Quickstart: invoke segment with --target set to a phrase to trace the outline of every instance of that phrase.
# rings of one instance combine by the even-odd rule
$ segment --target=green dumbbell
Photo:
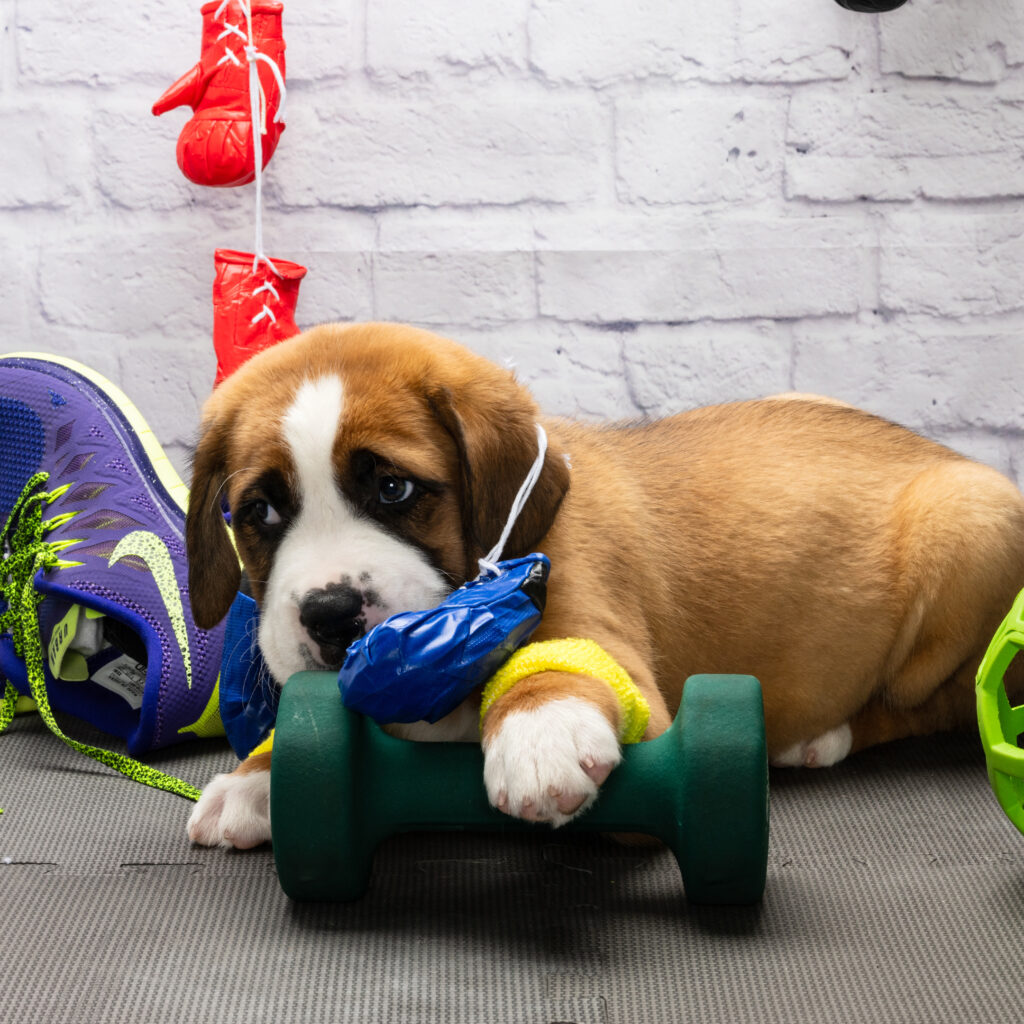
[[[489,806],[483,783],[483,753],[476,743],[416,743],[387,736],[376,723],[343,707],[335,674],[306,672],[293,676],[281,692],[272,757],[271,810],[274,855],[281,886],[293,900],[346,902],[358,898],[368,885],[374,850],[389,835],[413,831],[543,831],[551,827],[512,819]],[[679,712],[670,728],[657,739],[625,747],[623,760],[604,784],[595,804],[565,829],[647,833],[663,841],[676,855],[688,900],[695,904],[746,904],[759,902],[765,887],[768,840],[768,777],[761,689],[755,677],[733,675],[697,675],[687,679]]]

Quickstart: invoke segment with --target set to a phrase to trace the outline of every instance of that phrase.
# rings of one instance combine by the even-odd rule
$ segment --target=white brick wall
[[[633,417],[795,388],[833,394],[915,427],[1024,480],[1024,4],[1019,0],[911,0],[899,11],[876,17],[846,12],[831,0],[339,0],[285,0],[289,100],[288,127],[266,177],[265,234],[268,252],[306,264],[298,320],[401,318],[448,333],[494,359],[511,361],[548,410],[589,417]],[[199,56],[199,0],[136,0],[128,7],[89,0],[0,0],[0,237],[5,267],[0,286],[0,349],[49,349],[93,364],[133,396],[182,470],[212,373],[210,288],[215,247],[251,248],[253,189],[208,190],[184,181],[173,152],[186,110],[152,118],[152,101]]]

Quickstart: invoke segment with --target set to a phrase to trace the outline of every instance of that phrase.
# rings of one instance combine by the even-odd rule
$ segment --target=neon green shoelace
[[[63,493],[40,490],[48,479],[48,473],[38,473],[29,480],[0,533],[0,599],[7,607],[0,615],[0,633],[11,632],[16,653],[24,660],[32,697],[43,720],[52,733],[73,749],[94,759],[135,781],[197,801],[201,791],[189,783],[121,754],[74,740],[63,732],[54,717],[47,698],[42,644],[38,618],[38,607],[44,598],[36,592],[33,581],[36,573],[61,566],[60,551],[71,542],[47,542],[44,536],[64,521],[63,517],[45,523],[42,518],[43,506]],[[19,693],[8,680],[0,707],[0,734],[13,720]]]

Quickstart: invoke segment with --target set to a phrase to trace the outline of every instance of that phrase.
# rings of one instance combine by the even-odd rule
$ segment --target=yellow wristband
[[[272,750],[274,735],[274,730],[272,729],[266,738],[246,756],[250,758],[257,755],[267,753]]]
[[[546,671],[559,671],[591,676],[608,684],[616,694],[623,712],[620,730],[621,743],[634,743],[642,740],[650,715],[649,704],[623,668],[594,641],[582,639],[562,639],[533,643],[519,649],[506,661],[484,687],[481,709],[481,725],[488,709],[517,682],[526,677]]]

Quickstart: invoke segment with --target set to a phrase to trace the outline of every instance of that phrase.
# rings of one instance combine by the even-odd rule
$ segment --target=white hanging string
[[[499,571],[496,563],[500,560],[502,553],[517,520],[528,500],[542,472],[548,444],[547,435],[543,427],[537,422],[536,427],[538,446],[538,454],[519,490],[513,502],[509,516],[499,540],[486,557],[479,560],[480,570],[490,572],[496,575]]]
[[[263,262],[278,279],[283,277],[263,250],[262,205],[263,137],[266,132],[267,99],[258,75],[258,62],[262,61],[269,67],[278,85],[280,96],[274,123],[283,122],[287,90],[280,68],[274,60],[257,49],[253,40],[251,4],[246,0],[237,0],[246,20],[246,33],[237,25],[224,21],[224,30],[218,37],[218,41],[230,36],[236,36],[242,40],[244,53],[248,62],[250,107],[254,156],[255,206],[255,228],[253,274]],[[267,317],[276,324],[276,316],[265,302],[262,311],[251,319],[252,325]],[[229,60],[240,67],[241,62],[233,51],[225,44],[225,54],[217,63],[223,63]],[[213,15],[217,22],[234,0],[224,0]],[[268,283],[252,292],[254,297],[267,290],[278,300],[278,292]]]

